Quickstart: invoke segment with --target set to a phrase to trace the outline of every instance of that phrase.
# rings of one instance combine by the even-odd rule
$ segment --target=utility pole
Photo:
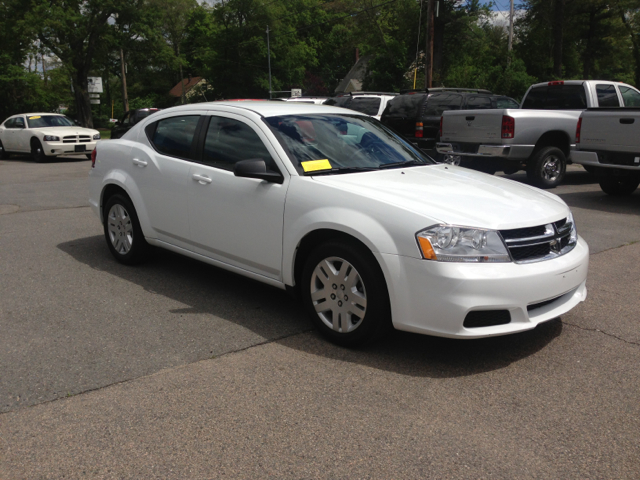
[[[272,78],[271,74],[270,55],[270,50],[269,27],[267,24],[267,28],[266,32],[267,36],[268,57],[268,62],[269,82],[269,97],[271,100],[272,96]]]
[[[425,63],[425,89],[432,88],[433,63],[434,30],[434,4],[436,0],[427,0],[427,25],[426,40]]]
[[[129,111],[129,105],[127,92],[126,77],[126,71],[125,66],[123,49],[121,47],[120,51],[121,65],[122,90],[123,88],[123,102],[124,112]]]
[[[509,32],[508,51],[511,52],[512,50],[513,38],[513,34],[514,12],[514,0],[510,0],[510,7],[509,28]],[[510,61],[510,55],[509,57],[509,63]]]

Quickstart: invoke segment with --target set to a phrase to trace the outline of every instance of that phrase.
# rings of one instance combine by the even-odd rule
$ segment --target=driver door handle
[[[147,162],[146,161],[135,158],[132,159],[133,164],[142,168],[147,166]]]
[[[197,181],[201,184],[203,185],[212,183],[212,179],[206,176],[198,174],[193,174],[192,176],[193,180]]]

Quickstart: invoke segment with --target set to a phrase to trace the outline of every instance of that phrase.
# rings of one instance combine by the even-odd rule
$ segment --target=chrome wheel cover
[[[546,180],[551,181],[555,181],[560,176],[561,170],[561,163],[560,158],[554,155],[550,155],[544,159],[542,167],[542,177]]]
[[[350,333],[360,326],[365,316],[367,307],[367,299],[365,286],[355,267],[345,260],[338,257],[328,257],[318,263],[311,276],[310,290],[313,306],[318,316],[326,326],[339,333]]]
[[[133,229],[131,219],[125,208],[119,204],[115,204],[110,208],[107,218],[107,228],[110,241],[116,252],[122,255],[126,255],[132,248],[133,236]]]
[[[444,162],[444,163],[456,166],[459,166],[461,162],[461,156],[455,155],[445,155]]]

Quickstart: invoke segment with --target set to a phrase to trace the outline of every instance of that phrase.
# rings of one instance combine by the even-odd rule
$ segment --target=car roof
[[[29,116],[43,115],[47,115],[64,116],[63,114],[54,113],[50,112],[35,112],[31,113],[24,113],[13,115],[14,116],[22,115]]]
[[[215,102],[207,102],[183,105],[162,110],[163,114],[185,111],[201,110],[204,111],[214,110],[219,107],[224,107],[227,112],[229,108],[253,112],[264,117],[287,115],[322,114],[349,114],[364,115],[357,112],[347,110],[343,108],[331,106],[298,102],[245,101],[217,101]]]

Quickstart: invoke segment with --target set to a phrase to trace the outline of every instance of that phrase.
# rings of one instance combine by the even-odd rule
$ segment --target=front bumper
[[[457,143],[448,143],[440,142],[436,144],[436,150],[442,154],[470,157],[499,158],[509,160],[524,160],[528,159],[534,149],[535,145],[478,145],[477,153],[469,152],[464,152]]]
[[[43,141],[42,143],[44,152],[48,156],[71,155],[83,155],[90,154],[95,148],[99,140],[94,140],[96,141],[77,143],[64,143],[60,141],[52,142]],[[76,146],[85,146],[85,151],[76,151]]]
[[[599,163],[598,154],[595,152],[572,150],[570,154],[570,158],[573,163],[584,165],[610,169],[623,170],[628,170],[640,172],[640,164],[635,166],[627,165],[622,165]]]
[[[384,270],[390,294],[394,327],[401,330],[452,338],[479,338],[509,334],[533,329],[540,323],[556,318],[570,310],[587,297],[586,281],[589,259],[589,250],[585,241],[580,237],[577,245],[571,252],[551,260],[528,264],[503,263],[489,264],[470,264],[437,262],[396,255],[378,254],[378,259]],[[468,313],[477,310],[508,310],[512,319],[508,324],[474,328],[466,328],[462,325]],[[556,300],[528,312],[527,307],[552,299]]]

